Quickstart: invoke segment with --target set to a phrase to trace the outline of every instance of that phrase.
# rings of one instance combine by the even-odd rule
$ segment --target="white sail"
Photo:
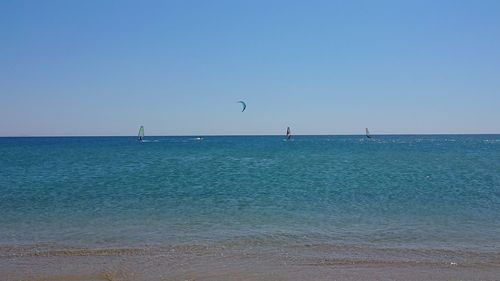
[[[368,128],[365,128],[366,133],[366,137],[369,138],[371,138],[370,132],[369,132]]]
[[[140,127],[138,135],[138,140],[141,141],[144,139],[144,128],[145,127],[141,126]]]
[[[287,127],[286,134],[286,138],[288,141],[291,137],[291,132],[290,127]]]

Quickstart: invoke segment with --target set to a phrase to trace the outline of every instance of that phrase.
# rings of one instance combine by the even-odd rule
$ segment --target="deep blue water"
[[[132,137],[14,138],[0,138],[0,245],[35,244],[93,246],[123,246],[151,244],[206,243],[225,241],[268,241],[282,243],[361,243],[399,247],[435,248],[500,249],[500,135],[428,135],[424,136],[376,136],[373,140],[359,136],[298,136],[286,143],[281,136],[223,137],[205,137],[202,141],[189,137],[146,137],[151,142],[139,143]]]

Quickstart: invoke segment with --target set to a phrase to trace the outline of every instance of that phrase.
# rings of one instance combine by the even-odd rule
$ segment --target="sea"
[[[338,263],[389,263],[400,262],[500,267],[500,135],[381,135],[370,139],[363,136],[295,136],[287,142],[283,136],[181,136],[175,137],[147,136],[143,143],[132,137],[0,137],[0,264],[3,257],[4,270],[16,265],[12,257],[59,254],[113,252],[138,250],[154,253],[199,249],[215,252],[230,248],[244,254],[281,257],[290,262],[323,264],[333,261]]]

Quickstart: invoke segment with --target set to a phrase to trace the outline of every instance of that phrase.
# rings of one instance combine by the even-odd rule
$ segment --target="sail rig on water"
[[[141,143],[144,139],[144,127],[142,126],[140,126],[138,136],[138,141],[141,141]]]
[[[290,140],[292,135],[291,134],[290,127],[287,127],[286,134],[286,140]]]
[[[369,131],[368,128],[365,128],[366,133],[366,137],[368,138],[372,138],[372,136],[371,136]]]

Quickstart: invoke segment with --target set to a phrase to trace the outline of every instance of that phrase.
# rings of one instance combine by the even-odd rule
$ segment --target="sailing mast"
[[[368,138],[372,138],[368,129],[369,128],[365,128],[366,133],[366,137]]]
[[[291,134],[290,127],[287,127],[286,134],[286,139],[289,140],[291,139]]]

